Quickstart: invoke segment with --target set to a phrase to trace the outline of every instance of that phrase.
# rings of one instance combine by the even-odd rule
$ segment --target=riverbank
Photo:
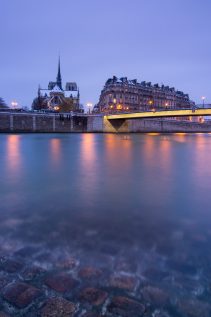
[[[54,114],[36,113],[0,113],[0,132],[13,133],[73,133],[78,132],[117,133],[139,133],[152,132],[167,133],[184,132],[186,133],[211,132],[211,122],[209,121],[201,123],[197,122],[183,121],[169,119],[151,119],[119,120],[111,121],[107,120],[105,116],[97,115],[87,115],[83,114],[72,116],[66,114],[62,115]]]

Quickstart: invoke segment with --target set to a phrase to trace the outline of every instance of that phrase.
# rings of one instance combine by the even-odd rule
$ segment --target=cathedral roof
[[[42,89],[38,90],[40,91],[40,96],[45,97],[45,96],[49,97],[51,93],[60,93],[64,94],[65,98],[70,98],[70,97],[74,98],[78,98],[78,90],[74,91],[68,90],[61,90],[56,84],[53,89],[49,90],[50,89]]]
[[[78,91],[71,91],[67,90],[69,91],[65,90],[64,93],[66,98],[72,97],[73,98],[78,98]]]
[[[50,91],[53,92],[59,92],[63,93],[63,90],[56,84],[52,90]]]

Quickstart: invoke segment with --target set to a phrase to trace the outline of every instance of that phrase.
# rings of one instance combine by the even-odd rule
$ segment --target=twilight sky
[[[206,96],[206,102],[211,103],[211,26],[210,18],[211,10],[211,0],[47,0],[0,0],[0,94],[9,104],[12,100],[16,100],[23,106],[30,106],[37,93],[38,83],[43,88],[47,87],[49,81],[55,81],[57,71],[58,55],[61,54],[61,66],[63,85],[67,81],[76,81],[80,87],[81,99],[82,103],[91,102],[96,103],[106,79],[115,75],[119,77],[126,76],[131,79],[136,78],[140,81],[144,80],[172,86],[189,94],[192,99],[199,104],[201,96]]]

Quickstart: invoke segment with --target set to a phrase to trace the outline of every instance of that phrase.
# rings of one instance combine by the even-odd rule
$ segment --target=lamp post
[[[86,104],[88,108],[88,114],[91,114],[91,109],[93,105],[93,104],[89,102]]]
[[[153,100],[150,99],[148,102],[149,106],[149,110],[153,110],[151,108],[153,104]]]
[[[203,96],[200,98],[202,99],[203,107],[204,109],[205,104],[205,100],[206,98],[207,97]]]
[[[12,101],[11,104],[11,108],[14,110],[18,105],[19,104],[15,101]]]

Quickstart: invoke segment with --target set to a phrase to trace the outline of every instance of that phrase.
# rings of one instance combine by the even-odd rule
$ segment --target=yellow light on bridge
[[[147,135],[154,136],[160,135],[160,133],[152,132],[151,133],[147,133]]]
[[[187,116],[185,117],[196,116],[200,117],[207,116],[211,116],[211,108],[205,108],[201,109],[196,109],[193,113],[193,109],[167,110],[163,110],[161,111],[154,109],[151,111],[140,112],[115,114],[109,115],[108,114],[107,119],[111,120],[118,119],[130,119],[147,118],[154,117],[152,118],[159,117],[180,117]]]
[[[153,104],[153,100],[149,100],[149,104],[152,105]]]
[[[117,107],[118,110],[122,110],[122,105],[120,104],[118,104]]]

